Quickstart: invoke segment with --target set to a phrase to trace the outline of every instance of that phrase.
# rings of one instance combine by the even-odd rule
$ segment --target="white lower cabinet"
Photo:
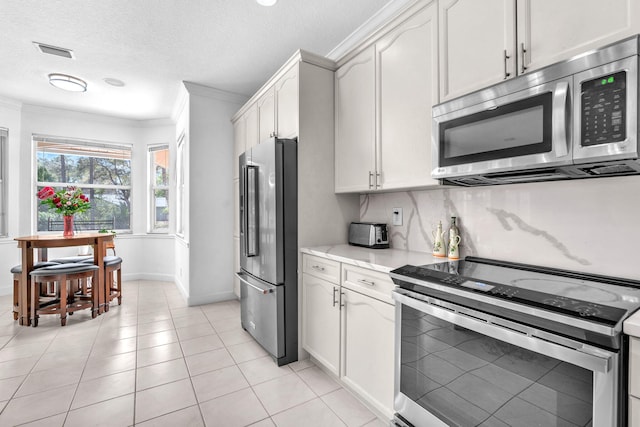
[[[333,302],[338,299],[339,286],[305,273],[303,273],[303,296],[302,300],[303,320],[303,348],[335,375],[339,375],[339,345],[340,321],[339,304]]]
[[[395,311],[391,293],[394,286],[387,274],[303,253],[302,308],[303,346],[324,368],[338,376],[345,386],[356,393],[382,416],[390,419],[393,414],[394,368],[394,321]]]
[[[394,382],[394,306],[343,287],[342,302],[342,367],[341,378],[352,388],[390,419],[392,417]]]
[[[640,338],[630,337],[630,344],[629,373],[629,415],[628,426],[640,426]]]
[[[633,427],[640,425],[640,398],[631,397],[629,402],[630,406],[629,411],[630,411],[629,416],[628,425]]]

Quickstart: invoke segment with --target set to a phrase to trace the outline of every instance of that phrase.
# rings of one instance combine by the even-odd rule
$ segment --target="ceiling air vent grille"
[[[73,51],[69,49],[44,44],[37,42],[33,42],[36,47],[40,52],[53,55],[72,59],[74,58]]]

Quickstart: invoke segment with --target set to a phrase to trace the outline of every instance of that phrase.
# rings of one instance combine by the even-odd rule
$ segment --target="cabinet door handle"
[[[510,77],[511,73],[508,72],[508,66],[507,63],[509,58],[510,60],[510,56],[507,55],[507,51],[505,48],[504,53],[504,79],[506,79]]]
[[[369,187],[371,190],[374,186],[373,181],[373,172],[371,171],[369,171]]]
[[[375,175],[375,187],[376,189],[382,186],[381,185],[379,182],[381,182],[381,174],[378,172],[376,172]]]
[[[345,307],[345,305],[342,301],[343,297],[344,294],[345,296],[344,292],[340,292],[340,307]]]
[[[335,307],[338,302],[336,300],[336,294],[338,291],[339,290],[335,287],[333,287],[333,302],[332,306]]]
[[[527,69],[527,68],[525,65],[525,54],[527,51],[525,48],[525,47],[524,43],[521,43],[521,73],[525,73]]]
[[[318,271],[323,272],[325,271],[325,268],[317,265],[313,265],[311,268]]]
[[[359,279],[358,282],[369,286],[375,286],[375,283],[376,282],[363,279]]]

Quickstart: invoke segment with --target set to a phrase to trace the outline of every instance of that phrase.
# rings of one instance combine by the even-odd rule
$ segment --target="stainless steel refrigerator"
[[[298,360],[297,291],[297,140],[271,138],[264,141],[242,154],[239,159],[240,173],[240,196],[239,200],[240,218],[240,270],[237,274],[241,284],[241,320],[243,328],[252,335],[261,346],[272,355],[279,366]]]

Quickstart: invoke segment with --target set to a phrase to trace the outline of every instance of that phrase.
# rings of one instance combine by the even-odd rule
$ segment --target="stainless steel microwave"
[[[638,72],[640,36],[635,36],[599,49],[440,104],[433,107],[433,125],[432,152],[435,165],[432,171],[432,177],[448,183],[468,186],[640,174],[640,162],[638,158]]]

